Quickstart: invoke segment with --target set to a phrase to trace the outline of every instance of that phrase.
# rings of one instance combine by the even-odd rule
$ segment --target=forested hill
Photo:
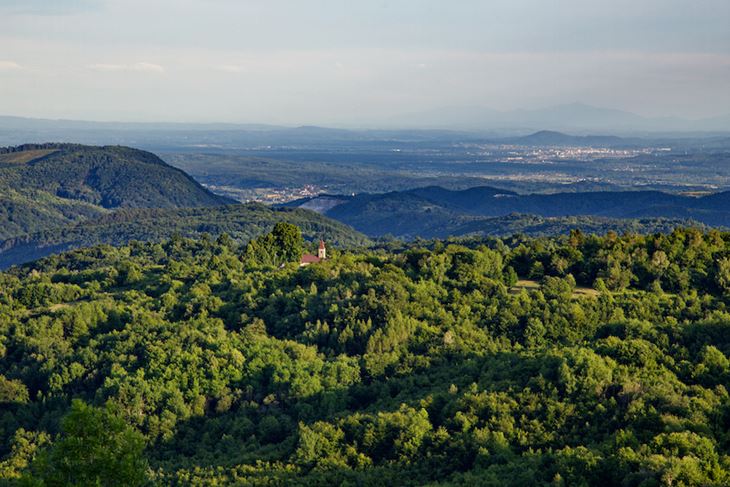
[[[307,210],[286,208],[276,209],[260,204],[252,204],[193,208],[128,208],[72,225],[49,229],[0,241],[0,269],[70,249],[100,244],[123,245],[133,240],[159,242],[176,236],[189,237],[202,237],[205,233],[215,238],[224,233],[240,244],[267,232],[278,222],[286,222],[298,225],[308,240],[325,239],[328,243],[347,248],[366,245],[370,242],[366,236],[337,221]]]
[[[131,148],[115,146],[94,147],[71,144],[30,144],[0,149],[0,238],[8,238],[84,220],[118,208],[147,208],[206,207],[228,204],[234,201],[211,193],[182,171],[167,164],[154,154]]]
[[[645,220],[647,231],[653,231],[669,224],[690,225],[696,222],[715,227],[730,227],[730,192],[722,192],[702,197],[695,197],[656,191],[600,191],[545,194],[521,194],[489,187],[478,187],[462,190],[450,190],[434,186],[379,194],[361,194],[354,196],[326,196],[330,201],[335,200],[340,204],[327,206],[324,214],[343,222],[371,236],[393,235],[405,238],[423,237],[430,238],[471,233],[494,234],[499,232],[502,222],[493,219],[515,214],[532,215],[545,218],[563,219],[566,229],[570,226],[569,219],[574,217],[597,218],[590,226],[597,228],[603,219],[605,230],[620,230],[623,224],[615,219],[633,220],[625,224],[626,228],[641,226],[638,220]],[[317,197],[306,200],[300,200],[291,204],[317,207]]]
[[[560,238],[481,239],[457,246],[439,242],[353,254],[331,247],[331,259],[302,269],[297,263],[303,245],[294,226],[281,224],[243,247],[226,237],[83,249],[45,259],[0,275],[0,478],[11,485],[161,485],[184,486],[231,485],[487,486],[724,487],[730,484],[730,234],[681,229],[668,235],[589,236],[576,232]]]

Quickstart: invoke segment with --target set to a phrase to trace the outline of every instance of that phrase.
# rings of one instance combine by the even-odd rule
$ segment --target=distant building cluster
[[[275,204],[284,203],[298,199],[316,196],[322,193],[324,189],[314,185],[306,185],[299,187],[273,188],[239,188],[228,186],[206,185],[206,188],[218,194],[232,198],[243,203],[254,202],[258,202],[268,204]]]

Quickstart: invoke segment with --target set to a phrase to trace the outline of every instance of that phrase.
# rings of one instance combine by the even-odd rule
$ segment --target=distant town
[[[271,187],[255,188],[238,188],[229,186],[209,185],[203,185],[208,189],[214,193],[234,199],[243,203],[254,202],[258,202],[268,204],[278,204],[318,195],[325,191],[325,188],[312,185],[305,185],[301,187],[295,187],[275,188]]]

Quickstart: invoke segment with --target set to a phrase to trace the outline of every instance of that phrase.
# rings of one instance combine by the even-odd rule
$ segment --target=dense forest
[[[279,222],[271,232],[243,245],[228,237],[175,238],[161,243],[134,243],[121,247],[99,246],[50,257],[0,274],[0,475],[8,485],[478,485],[724,486],[730,484],[730,312],[730,234],[684,229],[665,235],[589,235],[578,232],[555,238],[468,239],[457,243],[434,241],[359,250],[328,248],[329,260],[300,269],[298,254],[314,250],[295,226]]]

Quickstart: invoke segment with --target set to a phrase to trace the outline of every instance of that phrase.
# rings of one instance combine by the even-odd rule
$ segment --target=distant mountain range
[[[516,145],[533,146],[582,146],[607,147],[637,145],[641,144],[643,140],[636,138],[627,138],[615,136],[597,135],[586,135],[582,136],[570,135],[561,132],[545,130],[542,130],[525,136],[504,138],[499,141],[506,143],[512,143]]]
[[[650,143],[646,139],[727,135],[730,131],[730,115],[699,120],[690,120],[667,117],[657,118],[645,117],[625,111],[601,108],[576,103],[535,110],[498,111],[479,107],[445,108],[398,116],[362,124],[371,128],[335,128],[312,126],[293,127],[259,124],[207,123],[139,123],[36,119],[0,115],[0,144],[16,144],[29,141],[38,142],[50,140],[96,144],[130,145],[155,149],[178,148],[192,148],[196,149],[283,146],[311,146],[317,148],[392,141],[417,143],[472,140],[495,141],[524,136],[541,130],[547,133],[566,132],[580,135],[599,134],[596,142],[614,144],[610,137],[599,138],[601,134],[616,135],[637,138],[632,144]],[[539,138],[535,138],[531,143],[540,144]]]
[[[350,196],[325,195],[295,202],[291,205],[315,209],[372,237],[391,235],[406,238],[422,237],[426,238],[475,233],[494,234],[505,227],[505,216],[512,219],[506,228],[516,229],[514,215],[533,215],[541,218],[568,219],[551,223],[580,224],[594,228],[603,227],[625,228],[643,226],[648,232],[674,225],[701,224],[724,227],[730,227],[730,192],[724,192],[698,198],[655,191],[613,191],[523,195],[490,187],[477,187],[460,191],[454,191],[438,187],[426,187],[406,191]],[[634,220],[629,225],[615,219]],[[594,218],[590,223],[586,217]]]
[[[384,125],[417,128],[468,130],[474,131],[499,130],[527,131],[544,129],[582,133],[590,132],[619,133],[624,134],[642,132],[730,132],[730,114],[724,116],[694,120],[672,117],[646,117],[622,110],[597,107],[580,103],[573,103],[554,106],[540,109],[501,111],[476,106],[462,107],[449,107],[396,116],[385,121]]]
[[[292,127],[254,124],[153,123],[127,123],[40,119],[0,116],[0,145],[13,145],[30,141],[38,143],[50,140],[95,145],[129,145],[157,150],[170,148],[200,150],[227,148],[252,148],[307,146],[318,148],[389,141],[414,142],[483,139],[485,134],[444,130],[419,129],[357,130],[311,126]]]

